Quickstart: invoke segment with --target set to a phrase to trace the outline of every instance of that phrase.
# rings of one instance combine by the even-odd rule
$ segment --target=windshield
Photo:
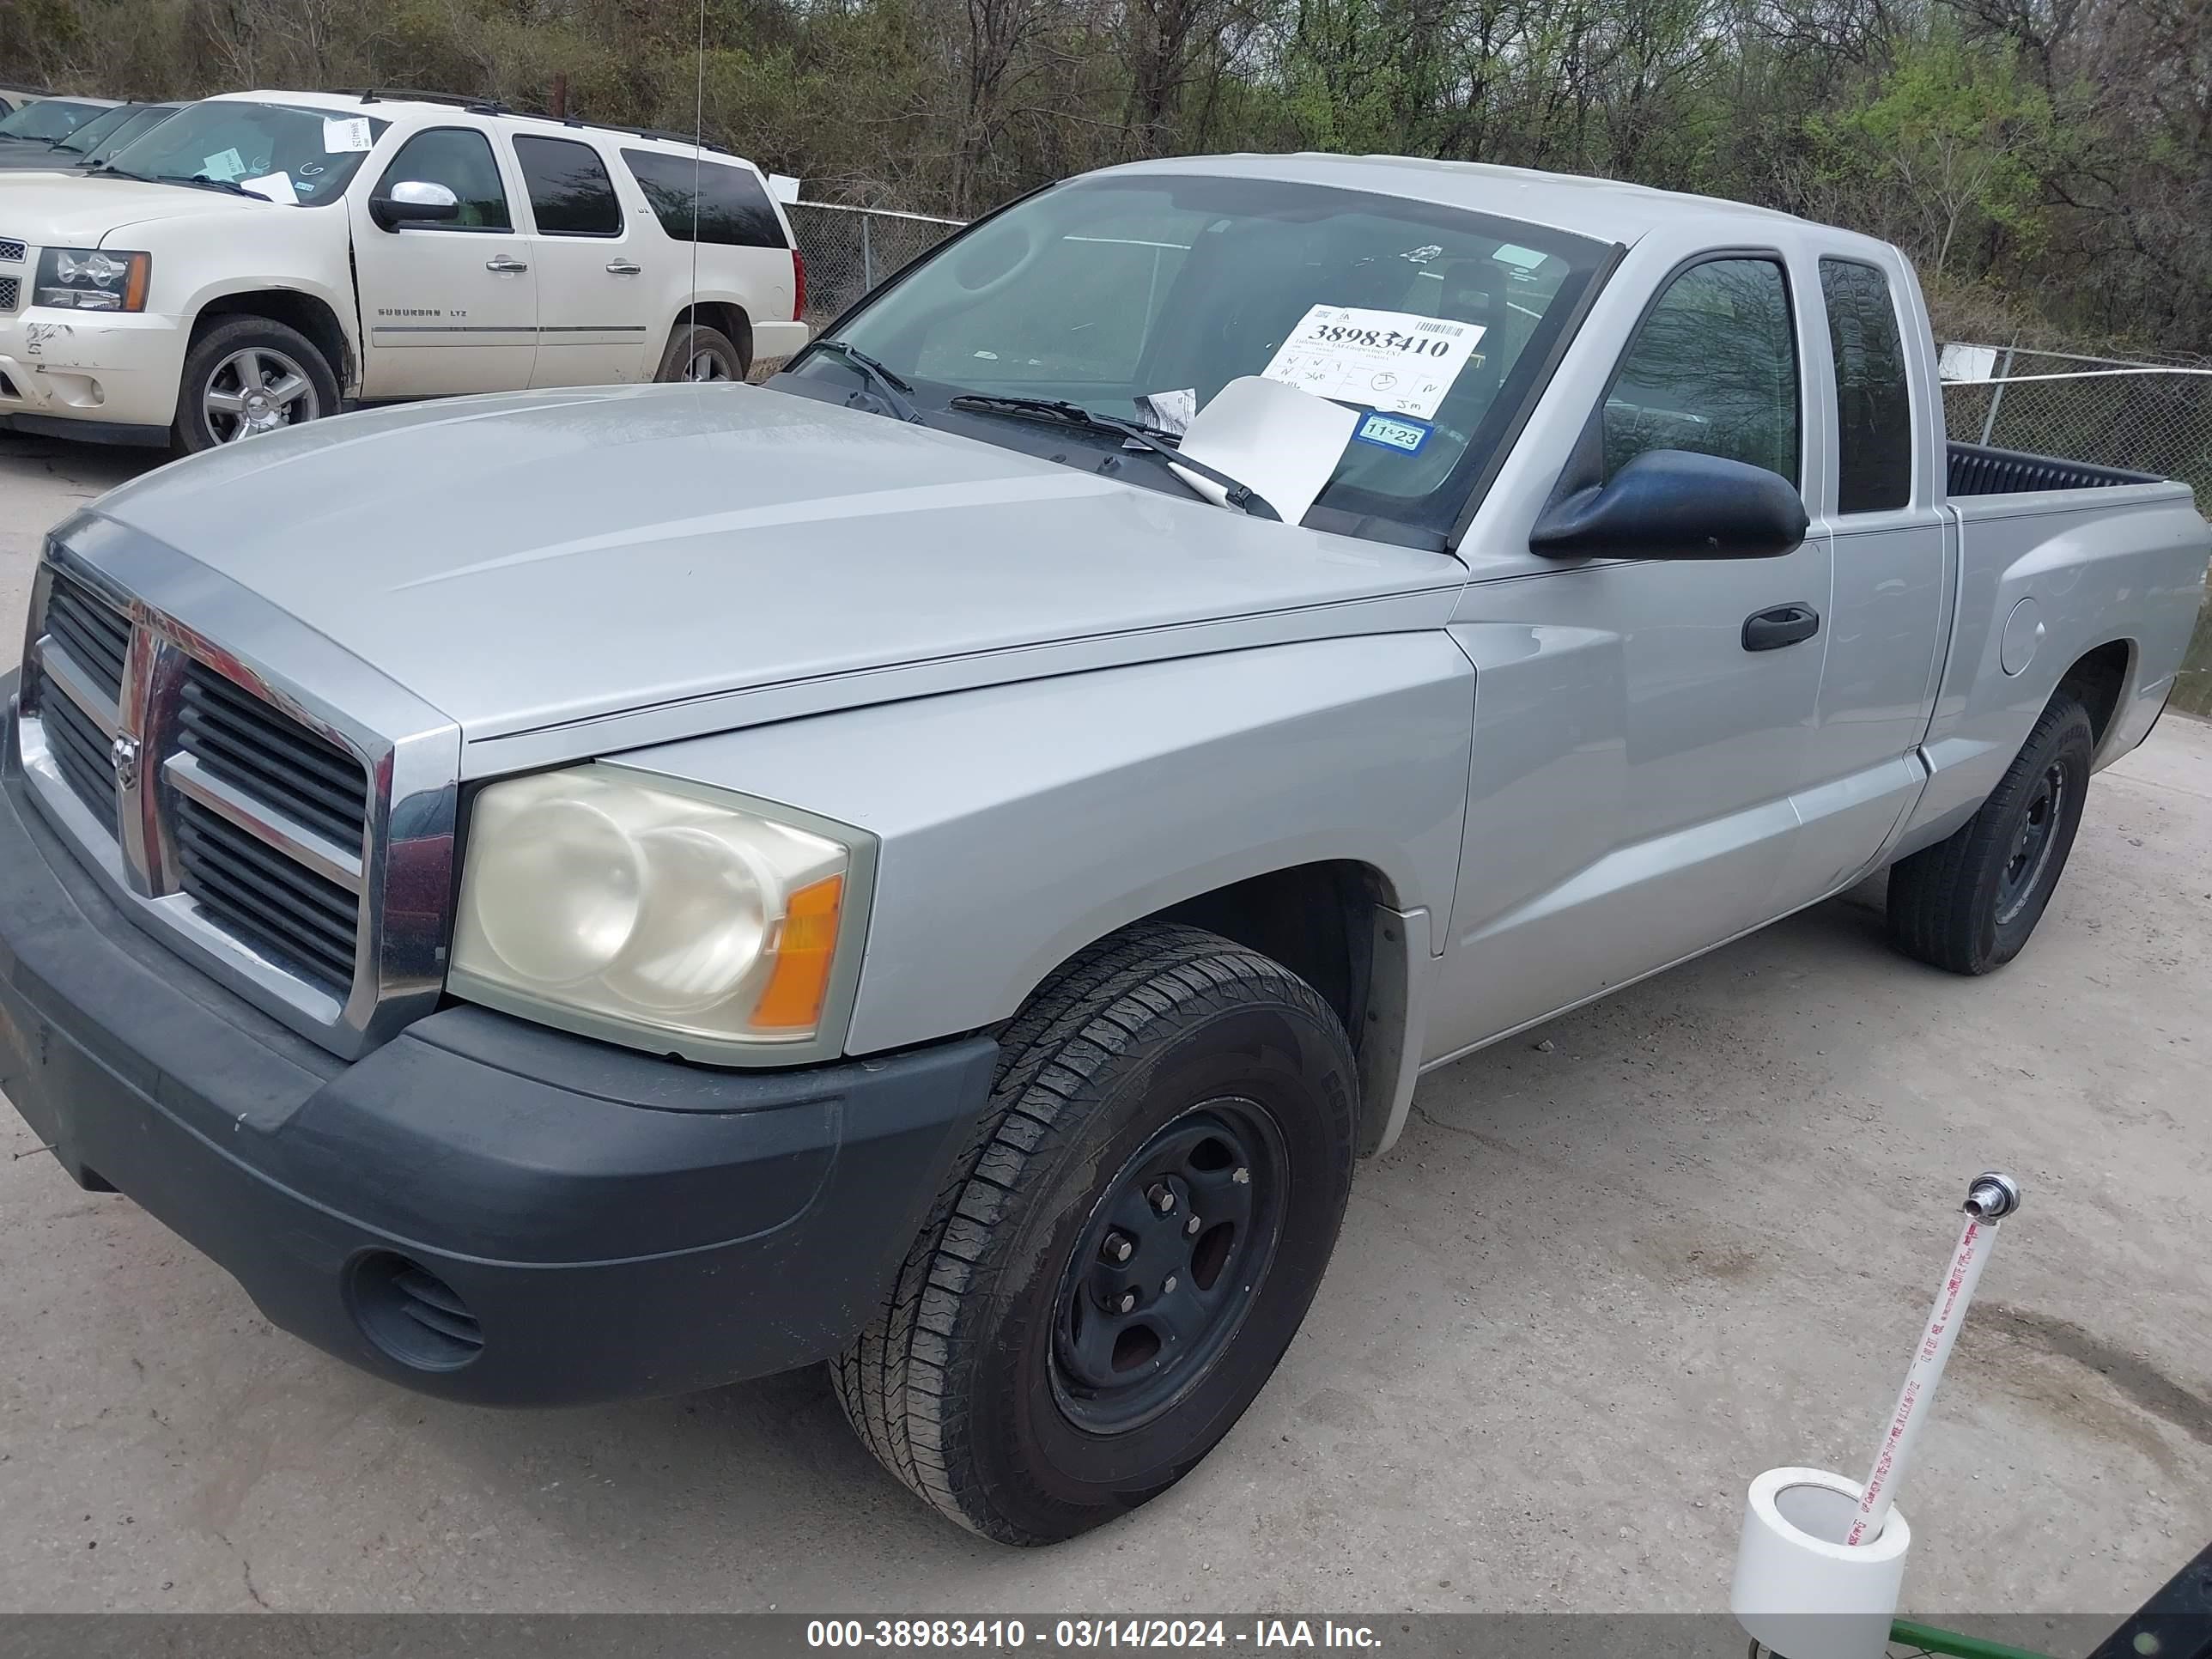
[[[106,113],[110,106],[61,99],[47,99],[24,106],[0,121],[0,137],[51,143],[65,137],[91,118]]]
[[[177,107],[156,106],[133,110],[127,118],[89,145],[78,146],[82,133],[72,137],[68,147],[83,149],[88,164],[102,164],[129,143],[179,112]]]
[[[97,145],[121,129],[138,111],[128,105],[103,112],[94,118],[86,120],[57,144],[57,149],[80,155],[88,154]]]
[[[1164,410],[1204,405],[1233,378],[1261,374],[1376,416],[1358,427],[1308,522],[1334,530],[1379,518],[1432,533],[1450,529],[1473,483],[1530,394],[1541,363],[1607,253],[1603,244],[1543,228],[1418,202],[1290,181],[1161,173],[1109,175],[1055,186],[988,220],[907,271],[830,331],[908,380],[931,424],[951,398],[966,392],[1063,399],[1121,419],[1158,422]],[[854,369],[830,353],[816,352],[794,372],[849,383]],[[1008,422],[959,416],[963,430],[999,438]]]
[[[107,162],[117,170],[149,179],[189,181],[197,179],[240,185],[282,174],[301,205],[314,205],[338,197],[366,157],[368,146],[360,144],[356,122],[366,121],[370,145],[390,125],[381,118],[349,116],[346,112],[223,99],[192,105],[114,152]]]

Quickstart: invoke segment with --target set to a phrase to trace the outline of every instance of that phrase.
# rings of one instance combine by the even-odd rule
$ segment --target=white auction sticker
[[[1480,325],[1395,311],[1317,304],[1312,307],[1261,372],[1263,377],[1326,398],[1427,419],[1433,416],[1455,380],[1471,360],[1486,329]]]
[[[323,150],[331,155],[368,152],[374,142],[369,119],[364,117],[327,118],[323,121]]]
[[[234,147],[204,159],[200,171],[209,178],[225,182],[234,181],[246,172],[246,165],[239,151]]]

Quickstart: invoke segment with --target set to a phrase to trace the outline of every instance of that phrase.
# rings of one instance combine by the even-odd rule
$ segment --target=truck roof
[[[1717,245],[1733,234],[1765,239],[1778,225],[1791,225],[1859,246],[1867,254],[1889,251],[1886,243],[1776,210],[1718,198],[1597,178],[1474,162],[1404,157],[1304,152],[1284,155],[1239,154],[1170,158],[1137,162],[1108,170],[1114,173],[1199,173],[1307,183],[1403,198],[1530,222],[1610,242],[1631,244],[1662,224],[1678,225],[1686,219],[1709,220]]]

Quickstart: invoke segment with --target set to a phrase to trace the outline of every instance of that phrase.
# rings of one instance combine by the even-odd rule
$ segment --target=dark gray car
[[[96,113],[59,138],[49,142],[21,137],[0,149],[0,172],[76,170],[100,166],[123,147],[162,123],[188,105],[175,103],[126,103]]]

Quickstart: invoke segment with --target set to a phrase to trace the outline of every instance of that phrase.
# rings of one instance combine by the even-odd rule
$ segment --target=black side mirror
[[[1530,549],[1540,555],[1559,558],[1752,558],[1784,556],[1802,543],[1810,523],[1798,489],[1773,471],[1744,463],[1681,450],[1657,449],[1639,454],[1623,465],[1609,482],[1574,491],[1552,502],[1540,515],[1531,532]]]
[[[441,184],[404,180],[394,185],[388,194],[371,197],[367,205],[373,222],[386,231],[392,231],[408,224],[448,222],[458,219],[461,211],[459,199],[453,190]]]

